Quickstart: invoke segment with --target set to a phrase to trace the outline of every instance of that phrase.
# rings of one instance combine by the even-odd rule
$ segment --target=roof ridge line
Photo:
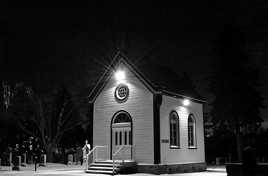
[[[106,69],[102,75],[98,80],[94,87],[91,91],[89,95],[88,94],[88,98],[90,98],[92,94],[95,90],[97,86],[101,81],[104,77],[105,75],[111,68],[116,59],[120,54],[120,50],[119,49],[113,58],[112,61],[109,65],[107,69],[106,67]]]

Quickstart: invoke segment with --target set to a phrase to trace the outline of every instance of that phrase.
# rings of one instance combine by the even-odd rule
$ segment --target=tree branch
[[[35,137],[37,136],[33,133],[35,132],[33,132],[28,129],[20,122],[18,122],[19,128],[21,128],[23,131],[31,136],[35,136]]]
[[[69,127],[64,129],[57,134],[55,138],[55,139],[59,140],[57,139],[66,132],[71,130],[80,125],[84,124],[88,124],[90,122],[88,121],[81,121],[83,122],[79,122]]]
[[[72,111],[73,112],[75,108],[73,106],[72,108],[65,117],[64,121],[62,122],[60,127],[63,127],[70,119]]]
[[[59,131],[62,125],[62,119],[65,109],[66,105],[70,102],[69,101],[65,101],[63,104],[63,105],[59,114],[58,122],[57,129],[57,133]]]

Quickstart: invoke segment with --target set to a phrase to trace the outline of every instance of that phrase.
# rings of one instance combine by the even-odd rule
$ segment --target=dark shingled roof
[[[152,82],[154,86],[154,89],[161,91],[167,91],[173,93],[200,100],[204,100],[203,99],[195,89],[190,79],[187,74],[181,75],[180,76],[176,73],[170,69],[166,67],[154,64],[154,63],[147,61],[147,62],[137,67],[139,68],[140,72],[144,74],[146,78]]]
[[[204,102],[204,100],[196,90],[192,84],[191,79],[185,74],[180,76],[176,73],[170,69],[166,67],[158,65],[148,59],[134,63],[136,62],[132,61],[126,56],[120,52],[118,52],[115,57],[110,66],[103,74],[99,81],[91,92],[89,96],[90,100],[94,99],[95,96],[108,80],[112,69],[116,69],[120,61],[124,62],[128,65],[135,71],[138,76],[152,87],[154,91],[159,91],[168,94],[176,96],[188,97],[188,98],[202,102]]]

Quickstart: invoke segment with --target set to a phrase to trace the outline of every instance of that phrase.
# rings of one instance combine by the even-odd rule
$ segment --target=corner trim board
[[[160,145],[161,147],[160,134],[160,107],[162,103],[162,95],[160,94],[154,94],[153,97],[153,125],[154,143],[154,164],[160,164],[161,160],[161,150]]]

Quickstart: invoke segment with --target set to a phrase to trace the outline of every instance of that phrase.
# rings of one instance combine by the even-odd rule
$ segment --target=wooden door
[[[132,150],[132,136],[131,123],[117,123],[112,125],[112,157],[114,154],[114,159],[119,160],[131,160]]]

